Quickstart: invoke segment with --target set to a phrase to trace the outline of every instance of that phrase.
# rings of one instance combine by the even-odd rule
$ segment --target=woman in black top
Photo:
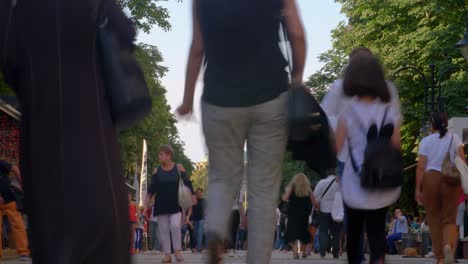
[[[181,116],[192,113],[195,85],[203,60],[205,64],[202,110],[203,129],[209,153],[209,162],[210,166],[206,215],[209,248],[213,252],[208,263],[217,263],[221,261],[222,241],[228,237],[226,226],[228,225],[231,206],[240,190],[240,183],[244,175],[244,148],[247,142],[248,162],[246,168],[248,182],[250,211],[249,220],[252,232],[249,238],[247,263],[263,264],[270,263],[272,249],[264,245],[272,245],[274,237],[276,200],[280,184],[283,158],[287,140],[286,121],[286,93],[291,81],[293,85],[302,83],[305,58],[305,36],[298,14],[295,0],[193,0],[193,36],[188,61],[183,104],[176,110]],[[289,37],[292,53],[292,65],[291,80],[289,80],[286,60],[282,53],[279,35],[282,19]]]
[[[193,194],[193,188],[184,168],[181,164],[177,164],[172,161],[173,153],[173,148],[169,145],[162,145],[159,150],[158,160],[161,164],[152,177],[146,200],[146,209],[150,201],[155,195],[155,201],[153,211],[153,215],[158,217],[160,238],[163,252],[166,254],[162,263],[171,263],[171,236],[172,238],[172,244],[175,254],[176,259],[179,263],[183,261],[181,254],[182,245],[181,242],[181,231],[182,211],[178,203],[179,176],[183,178],[184,184],[190,188]]]
[[[318,207],[318,203],[317,203],[310,187],[310,182],[306,175],[301,173],[296,175],[286,189],[286,192],[283,196],[283,201],[289,203],[288,210],[288,218],[286,232],[286,242],[293,248],[294,258],[299,258],[298,252],[297,241],[301,241],[301,250],[303,254],[302,258],[306,258],[305,246],[310,242],[310,236],[308,230],[308,220],[313,204]]]

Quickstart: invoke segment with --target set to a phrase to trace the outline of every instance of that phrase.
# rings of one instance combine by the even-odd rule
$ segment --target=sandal
[[[177,263],[178,262],[183,262],[184,260],[182,256],[180,251],[175,251],[175,255]]]
[[[171,256],[170,254],[166,254],[162,261],[162,263],[171,263],[172,261]]]

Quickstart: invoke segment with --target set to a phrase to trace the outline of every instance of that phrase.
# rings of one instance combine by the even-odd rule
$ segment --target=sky
[[[164,60],[163,65],[169,68],[169,72],[162,79],[162,83],[167,91],[166,97],[173,112],[182,102],[186,64],[191,37],[191,1],[184,1],[182,2],[172,1],[158,3],[167,8],[171,17],[169,21],[172,27],[170,31],[166,32],[158,28],[153,29],[149,34],[140,33],[138,37],[138,41],[157,46],[163,56]],[[321,68],[322,64],[318,62],[317,56],[331,48],[331,40],[330,33],[340,21],[344,21],[345,17],[340,12],[340,5],[331,0],[297,0],[302,19],[307,36],[307,44],[308,52],[304,77],[307,78],[316,71]],[[179,120],[177,126],[181,140],[185,143],[185,154],[194,162],[202,161],[206,158],[207,152],[201,127],[200,98],[202,90],[202,84],[199,79],[196,89],[194,108],[194,113],[190,120]]]

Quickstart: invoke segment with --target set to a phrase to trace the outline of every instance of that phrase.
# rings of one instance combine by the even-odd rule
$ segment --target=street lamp
[[[466,28],[465,30],[463,39],[459,41],[456,45],[460,50],[464,58],[468,61],[468,16],[467,19],[467,23]]]

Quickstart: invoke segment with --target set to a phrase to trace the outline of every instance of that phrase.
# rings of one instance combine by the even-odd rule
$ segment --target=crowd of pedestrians
[[[302,87],[306,53],[305,35],[295,0],[217,1],[193,0],[193,33],[189,53],[183,102],[176,112],[181,116],[190,115],[193,110],[196,81],[203,67],[202,124],[209,156],[208,187],[206,201],[202,189],[194,190],[185,168],[174,159],[174,151],[170,145],[161,145],[158,152],[158,166],[153,174],[143,208],[138,208],[130,192],[126,198],[118,147],[114,112],[109,101],[109,91],[102,71],[106,69],[96,49],[96,37],[103,28],[96,22],[104,16],[112,32],[112,41],[125,58],[134,51],[135,29],[114,0],[102,0],[98,6],[87,1],[56,1],[50,5],[39,2],[1,1],[0,6],[0,64],[3,76],[17,94],[22,108],[21,161],[26,177],[22,178],[18,168],[5,161],[0,161],[0,212],[8,218],[17,252],[21,259],[28,259],[30,254],[25,224],[18,207],[21,201],[10,180],[14,178],[25,191],[27,199],[26,210],[30,217],[28,228],[34,261],[38,263],[59,264],[105,263],[130,264],[130,255],[145,249],[145,240],[152,249],[162,251],[164,263],[184,261],[181,252],[188,247],[197,253],[208,250],[208,264],[221,264],[226,253],[232,254],[239,249],[248,249],[247,264],[268,264],[274,247],[280,250],[292,250],[294,258],[306,257],[314,251],[324,258],[329,251],[336,259],[346,250],[348,264],[360,264],[368,258],[371,264],[384,264],[386,253],[396,254],[396,244],[412,229],[429,229],[432,243],[431,249],[438,264],[454,262],[461,221],[464,215],[464,195],[453,163],[456,158],[465,159],[460,137],[448,131],[448,115],[440,111],[431,114],[432,134],[422,139],[419,146],[415,191],[415,200],[425,208],[427,217],[419,223],[398,209],[390,219],[388,213],[401,194],[401,134],[402,116],[397,89],[387,80],[378,58],[368,48],[360,47],[353,50],[341,77],[332,84],[321,105],[331,126],[332,141],[329,147],[335,151],[337,164],[328,169],[314,189],[307,175],[298,171],[279,200],[283,161],[288,141],[288,90]],[[290,42],[282,51],[280,34],[281,30]],[[246,174],[248,194],[241,193],[241,182]],[[51,159],[58,162],[44,169]],[[249,161],[244,165],[244,150]],[[389,171],[385,164],[395,164]],[[187,206],[188,195],[192,206]]]

